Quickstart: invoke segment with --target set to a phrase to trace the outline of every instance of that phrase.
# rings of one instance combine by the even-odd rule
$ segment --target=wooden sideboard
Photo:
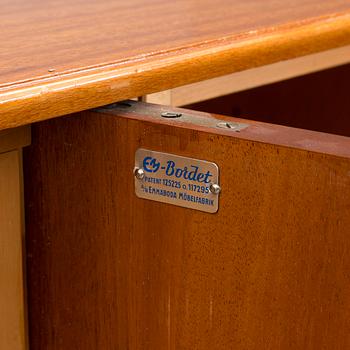
[[[140,350],[167,349],[301,349],[347,349],[350,345],[350,259],[347,253],[350,243],[350,131],[348,94],[350,77],[350,4],[347,0],[295,1],[291,4],[274,1],[146,1],[134,0],[127,2],[104,0],[46,2],[17,0],[4,2],[0,15],[2,46],[0,63],[0,350],[120,349]],[[216,163],[219,170],[221,192],[218,196],[218,212],[211,213],[141,198],[135,195],[135,153],[139,148]]]

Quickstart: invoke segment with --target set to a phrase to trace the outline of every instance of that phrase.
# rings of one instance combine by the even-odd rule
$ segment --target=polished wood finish
[[[138,96],[275,62],[350,44],[350,3],[346,0],[297,0],[287,6],[284,2],[272,0],[264,1],[221,0],[215,2],[208,0],[153,1],[133,0],[127,2],[103,0],[43,2],[38,0],[27,2],[20,0],[11,1],[6,0],[2,4],[0,19],[2,30],[2,48],[0,62],[0,128],[7,128],[66,114],[109,103],[122,99]]]
[[[33,144],[25,152],[27,234],[31,345],[35,350],[81,349],[125,349],[136,350],[173,349],[248,350],[275,349],[311,350],[327,349],[342,350],[350,347],[350,241],[349,237],[350,217],[350,142],[348,138],[253,122],[240,133],[194,125],[191,121],[159,119],[161,107],[141,104],[125,106],[82,113],[33,125]],[[210,214],[137,198],[134,193],[133,167],[135,151],[140,147],[214,161],[220,167],[221,181],[220,208],[217,214]],[[209,115],[196,112],[195,117],[213,118]]]
[[[350,64],[304,76],[228,95],[195,104],[188,105],[187,108],[209,112],[213,112],[237,117],[257,120],[269,123],[278,124],[342,135],[350,137],[350,111],[349,96]]]

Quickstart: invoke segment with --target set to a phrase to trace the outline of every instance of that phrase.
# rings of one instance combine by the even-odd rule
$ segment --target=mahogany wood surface
[[[138,104],[128,112],[129,107],[86,112],[33,125],[33,143],[25,152],[28,282],[31,347],[37,350],[80,349],[131,350],[177,349],[219,350],[244,349],[343,350],[350,347],[350,234],[350,155],[348,138],[323,134],[253,122],[239,133],[191,125],[187,122],[157,118],[163,107]],[[135,197],[133,172],[135,151],[140,147],[217,162],[220,170],[220,207],[216,215],[156,202]],[[342,153],[331,145],[337,142],[345,147]],[[215,118],[197,111],[197,117]],[[279,142],[289,138],[290,145]]]
[[[142,0],[118,1],[112,0],[44,1],[5,0],[1,2],[0,20],[1,36],[0,69],[0,128],[7,128],[70,113],[132,97],[138,96],[262,65],[350,44],[350,4],[348,0],[297,0],[288,3],[275,0],[260,1],[256,0],[179,0],[175,1],[157,0],[146,1]]]

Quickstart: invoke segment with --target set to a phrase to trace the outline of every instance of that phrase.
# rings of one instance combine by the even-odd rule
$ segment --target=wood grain
[[[33,145],[25,152],[28,268],[31,346],[37,350],[80,349],[125,349],[136,350],[173,349],[248,350],[275,349],[311,350],[327,349],[342,350],[350,347],[350,262],[349,254],[350,154],[341,156],[323,134],[288,128],[257,123],[237,134],[153,117],[161,107],[138,104],[138,109],[128,112],[121,109],[82,113],[33,125]],[[142,147],[216,162],[220,169],[222,190],[219,213],[209,214],[137,198],[134,194],[133,168],[135,149]],[[288,136],[296,141],[290,147],[275,145]],[[332,137],[349,150],[349,139],[338,136]],[[318,140],[318,146],[306,141],[309,137]],[[317,152],[316,148],[328,150],[328,154]]]
[[[7,128],[87,109],[127,98],[138,96],[283,60],[350,44],[350,3],[346,0],[321,1],[311,0],[298,0],[286,6],[283,2],[272,0],[263,3],[257,0],[243,1],[221,0],[215,3],[209,0],[195,1],[148,1],[136,0],[125,2],[106,0],[99,2],[95,0],[69,2],[65,0],[44,2],[37,0],[27,3],[22,0],[11,1],[7,0],[2,5],[0,21],[2,30],[2,47],[0,61],[1,90],[0,99],[0,128]]]
[[[24,279],[23,256],[24,234],[23,211],[22,172],[22,154],[20,150],[13,150],[13,151],[0,154],[0,349],[23,350],[28,349],[26,328],[27,322],[26,304],[24,299]]]

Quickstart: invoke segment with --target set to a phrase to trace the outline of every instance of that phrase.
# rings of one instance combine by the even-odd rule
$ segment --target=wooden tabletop
[[[17,126],[98,106],[116,101],[183,85],[250,68],[350,44],[350,0],[295,0],[290,3],[274,0],[178,0],[174,1],[162,0],[77,0],[73,1],[63,0],[2,0],[0,16],[1,39],[0,62],[0,129]]]

